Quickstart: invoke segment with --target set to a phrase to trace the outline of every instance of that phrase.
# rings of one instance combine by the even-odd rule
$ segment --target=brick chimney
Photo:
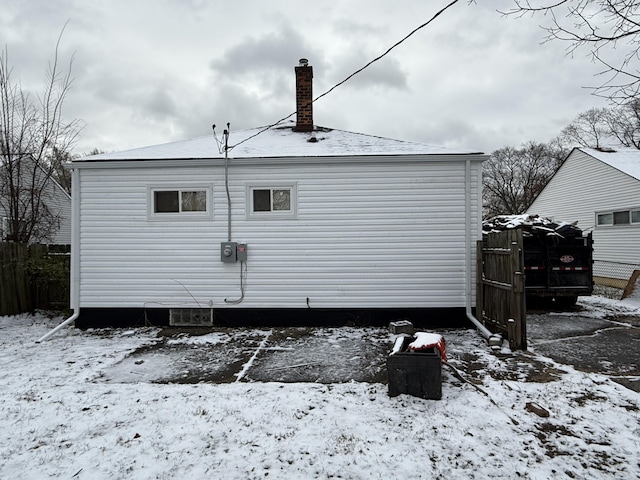
[[[313,98],[312,87],[313,71],[312,67],[308,66],[308,60],[303,58],[299,62],[299,66],[295,67],[296,79],[296,112],[297,114],[296,125],[292,130],[302,132],[309,132],[313,131],[313,106],[312,102]]]

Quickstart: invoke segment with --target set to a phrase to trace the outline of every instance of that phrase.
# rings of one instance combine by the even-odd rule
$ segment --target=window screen
[[[206,191],[182,191],[181,194],[181,211],[188,212],[202,212],[206,211]]]
[[[273,202],[272,205],[274,211],[289,211],[291,208],[291,194],[289,189],[276,189],[278,190],[273,190],[272,195]]]

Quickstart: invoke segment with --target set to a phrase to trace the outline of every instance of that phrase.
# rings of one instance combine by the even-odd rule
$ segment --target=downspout
[[[471,299],[472,295],[472,247],[471,224],[472,220],[471,209],[471,161],[467,157],[465,167],[465,209],[467,216],[465,224],[465,264],[466,316],[476,327],[480,333],[488,342],[492,346],[500,346],[502,343],[502,337],[498,334],[494,334],[487,329],[472,313]]]
[[[72,196],[71,194],[72,206],[71,247],[70,278],[71,282],[70,287],[70,305],[74,312],[72,315],[52,330],[36,341],[38,343],[48,340],[59,331],[76,320],[80,315],[79,296],[80,280],[79,266],[80,228],[80,208],[79,203],[80,199],[79,172],[77,168],[71,168],[72,178]]]
[[[76,320],[80,314],[79,309],[76,309],[73,314],[73,315],[68,318],[49,332],[36,341],[36,343],[40,343],[47,340],[54,335],[60,330]]]

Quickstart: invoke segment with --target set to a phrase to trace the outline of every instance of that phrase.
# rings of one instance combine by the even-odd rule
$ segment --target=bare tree
[[[78,119],[66,123],[62,117],[62,107],[72,84],[71,71],[73,57],[65,70],[60,70],[58,54],[62,31],[56,43],[54,58],[46,70],[46,81],[42,91],[34,98],[22,89],[21,84],[13,80],[7,48],[0,55],[0,213],[6,217],[8,226],[7,240],[26,243],[51,239],[59,227],[58,213],[50,208],[51,181],[56,175],[56,162],[67,155],[82,126]]]
[[[600,108],[593,108],[579,114],[578,117],[562,130],[561,137],[564,143],[582,146],[582,147],[599,148],[603,146],[611,136],[611,131],[609,123],[610,113],[610,109]]]
[[[96,155],[106,153],[105,151],[94,147],[89,153],[85,153],[81,155],[73,155],[68,151],[62,151],[54,148],[51,159],[50,159],[53,170],[53,177],[64,190],[69,194],[71,194],[71,172],[64,165],[81,156]]]
[[[640,100],[634,99],[617,108],[611,110],[607,118],[608,125],[611,135],[617,139],[623,146],[640,149]]]
[[[506,214],[519,214],[524,213],[560,165],[564,152],[559,143],[548,144],[532,142],[528,142],[519,149],[512,147],[505,147],[494,151],[488,161],[483,164],[483,191],[484,217],[489,217]]]
[[[634,99],[622,105],[611,108],[591,109],[582,113],[566,127],[562,131],[560,138],[562,143],[567,146],[578,146],[594,148],[623,146],[640,149],[640,100]]]
[[[640,86],[640,72],[638,66],[640,47],[640,1],[634,0],[514,0],[515,7],[503,14],[522,16],[528,14],[544,16],[546,23],[543,27],[548,33],[544,41],[559,40],[568,42],[568,52],[572,54],[582,48],[587,48],[594,61],[600,64],[604,69],[599,74],[608,78],[597,87],[594,87],[594,93],[612,100],[617,103],[623,103],[637,96]]]
[[[68,151],[62,151],[54,147],[50,160],[53,171],[52,172],[53,177],[64,190],[69,194],[71,194],[71,174],[69,170],[64,167],[65,164],[71,162],[73,159],[73,155]]]

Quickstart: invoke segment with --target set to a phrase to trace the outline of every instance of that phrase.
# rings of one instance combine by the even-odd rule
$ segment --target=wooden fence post
[[[483,240],[477,241],[476,254],[477,263],[476,268],[477,268],[476,275],[476,311],[475,316],[480,322],[484,324],[483,316],[484,308],[484,294],[483,271],[484,260],[483,253]]]
[[[522,231],[517,231],[512,231],[511,246],[511,262],[512,282],[513,293],[511,297],[512,302],[511,313],[515,321],[514,336],[515,349],[527,349],[526,324],[526,316],[525,293],[523,248]]]

